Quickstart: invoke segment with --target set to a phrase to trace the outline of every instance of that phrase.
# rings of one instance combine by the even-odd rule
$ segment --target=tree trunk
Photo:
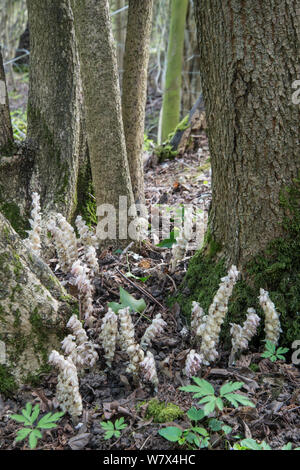
[[[28,107],[28,139],[36,148],[36,153],[34,173],[31,182],[31,189],[40,193],[43,210],[54,210],[62,213],[69,219],[76,208],[76,188],[79,162],[81,125],[80,124],[80,93],[79,66],[75,40],[72,11],[68,0],[47,0],[43,2],[36,0],[27,0],[28,5],[31,53],[30,58],[30,85]]]
[[[13,134],[10,115],[9,104],[6,83],[5,74],[3,64],[2,51],[0,46],[0,149],[11,147],[13,140]]]
[[[76,35],[80,58],[81,74],[83,86],[86,124],[93,182],[95,190],[97,207],[104,204],[110,204],[117,212],[119,208],[119,196],[126,196],[128,206],[133,205],[133,196],[126,152],[126,148],[121,111],[121,101],[118,77],[116,53],[112,34],[108,0],[72,0]]]
[[[144,139],[145,112],[147,89],[147,78],[152,19],[153,0],[146,0],[142,2],[139,0],[129,0],[129,5],[127,29],[124,62],[123,84],[122,97],[122,111],[127,153],[133,190],[135,201],[143,204],[145,203],[144,186],[143,157],[142,156]]]
[[[59,347],[59,342],[64,336],[66,323],[76,307],[76,300],[67,294],[46,264],[32,252],[27,249],[19,237],[0,212],[0,352],[0,392],[10,392],[13,385],[19,385],[33,378],[47,366],[48,356],[52,349]]]
[[[4,62],[8,61],[14,58],[19,39],[25,28],[26,27],[27,17],[26,0],[1,0],[0,5],[0,45],[4,46],[3,53]]]
[[[180,120],[181,87],[182,79],[182,66],[183,58],[184,36],[188,3],[188,0],[171,0],[171,20],[167,59],[167,64],[162,111],[161,140],[163,142],[167,139],[169,134],[175,129]]]
[[[299,314],[300,310],[299,278],[300,272],[300,181],[299,136],[300,106],[293,103],[294,83],[299,77],[298,69],[300,37],[298,0],[272,0],[265,2],[254,0],[225,0],[221,2],[196,0],[195,4],[202,77],[212,168],[212,201],[206,247],[191,261],[182,291],[190,297],[182,306],[188,314],[192,300],[198,301],[204,309],[208,307],[228,266],[235,263],[242,274],[242,280],[236,284],[229,305],[229,313],[227,321],[227,334],[229,329],[229,322],[243,323],[247,308],[254,307],[263,318],[263,313],[258,302],[259,288],[267,290],[279,313],[282,330],[281,344],[289,347],[300,334]]]
[[[281,224],[284,212],[279,203],[279,195],[284,186],[291,184],[300,169],[299,148],[299,136],[300,108],[292,103],[292,84],[297,77],[300,40],[297,28],[297,0],[273,0],[269,2],[227,0],[223,2],[196,2],[196,13],[203,85],[209,137],[213,178],[212,187],[213,199],[210,217],[210,229],[213,239],[219,244],[228,264],[235,263],[240,269],[272,240],[282,235],[283,231]]]

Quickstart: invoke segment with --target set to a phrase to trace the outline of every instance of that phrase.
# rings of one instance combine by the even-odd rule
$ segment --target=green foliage
[[[144,151],[148,152],[152,152],[155,146],[154,141],[148,138],[147,134],[144,134]]]
[[[174,230],[170,232],[170,237],[161,241],[159,244],[157,244],[158,247],[171,248],[172,248],[173,244],[177,243],[176,242],[175,230],[174,232]]]
[[[110,421],[102,422],[100,423],[103,429],[106,431],[104,437],[105,440],[111,439],[112,437],[119,438],[121,435],[121,431],[127,427],[127,423],[124,423],[124,419],[122,416],[121,418],[116,420],[114,424]]]
[[[276,350],[276,346],[273,342],[269,341],[266,341],[265,352],[260,356],[264,358],[269,358],[272,362],[276,362],[279,358],[280,359],[285,361],[284,353],[285,355],[289,350],[289,348],[284,348],[280,347]]]
[[[145,310],[147,306],[144,300],[145,299],[135,299],[131,294],[121,287],[120,288],[120,303],[112,302],[111,301],[108,305],[116,314],[121,309],[128,307],[135,312],[141,313]]]
[[[25,139],[26,138],[27,130],[27,114],[26,110],[25,112],[21,109],[16,109],[18,110],[11,111],[11,119],[13,130],[14,139],[17,141],[21,141]]]
[[[3,365],[0,364],[0,393],[3,393],[4,396],[11,396],[16,389],[17,389],[17,385],[13,376],[10,370],[7,366]]]
[[[169,143],[164,143],[164,144],[156,146],[155,150],[154,151],[155,155],[157,155],[159,163],[161,163],[165,161],[166,160],[172,160],[178,155],[178,151],[173,149],[172,145]]]
[[[272,450],[272,449],[269,444],[268,445],[265,441],[257,442],[256,440],[249,438],[245,439],[244,439],[238,443],[234,444],[233,449],[234,450]],[[281,450],[292,450],[292,443],[288,443],[282,447]],[[299,446],[298,448],[293,449],[296,450],[300,450]]]
[[[243,386],[243,382],[228,382],[221,387],[218,397],[217,395],[216,397],[214,387],[210,383],[203,379],[196,377],[192,377],[193,381],[198,385],[190,385],[182,387],[179,389],[187,392],[194,393],[194,398],[202,398],[198,403],[204,405],[203,411],[206,416],[213,412],[218,410],[222,411],[224,407],[224,400],[227,401],[236,408],[241,405],[245,406],[256,407],[247,397],[235,392]]]
[[[149,401],[146,412],[146,418],[149,419],[152,417],[154,422],[159,423],[171,422],[181,417],[184,413],[178,405],[172,403],[168,403],[160,402],[156,399],[153,399]]]
[[[193,406],[187,411],[187,416],[191,422],[191,426],[184,430],[175,426],[166,427],[159,431],[159,434],[166,439],[172,442],[176,442],[180,445],[186,445],[190,448],[205,448],[210,446],[210,435],[205,427],[197,425],[197,422],[205,419],[205,412],[201,409],[197,409]],[[226,425],[221,421],[214,418],[207,420],[207,425],[210,430],[214,432],[221,432],[225,435],[229,434],[232,430],[232,428]]]
[[[30,449],[35,449],[37,444],[38,440],[42,438],[42,434],[40,430],[49,429],[53,429],[57,427],[57,422],[64,414],[64,412],[48,413],[38,420],[40,411],[40,407],[37,403],[33,409],[31,403],[27,403],[25,408],[21,411],[22,415],[15,414],[11,415],[11,419],[15,420],[16,422],[24,424],[25,427],[20,429],[17,433],[16,442],[22,441],[28,437],[28,440]]]

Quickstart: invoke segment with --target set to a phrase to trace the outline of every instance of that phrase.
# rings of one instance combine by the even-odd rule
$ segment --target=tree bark
[[[147,91],[147,78],[152,20],[153,0],[146,0],[142,2],[139,0],[129,0],[129,7],[124,62],[123,84],[122,97],[122,111],[127,153],[135,202],[145,204],[143,160],[142,156],[144,140],[145,110]]]
[[[80,108],[81,97],[80,92],[79,65],[76,47],[72,11],[68,0],[47,0],[43,2],[36,0],[27,0],[28,5],[31,53],[30,58],[30,85],[28,107],[28,139],[36,148],[35,166],[31,182],[31,189],[40,193],[43,211],[53,210],[61,212],[69,219],[76,208],[76,188],[79,162],[81,125]]]
[[[171,21],[169,39],[167,58],[167,64],[162,111],[161,140],[163,142],[167,139],[169,134],[175,129],[180,120],[181,87],[182,79],[182,64],[183,58],[184,36],[188,3],[188,0],[171,0]]]
[[[225,0],[221,2],[196,0],[195,4],[201,67],[212,167],[212,202],[209,227],[211,237],[219,248],[219,257],[225,257],[227,265],[236,264],[240,270],[273,240],[285,234],[282,225],[284,213],[280,200],[280,194],[283,188],[292,184],[300,169],[300,150],[299,135],[300,107],[292,104],[293,83],[297,78],[300,47],[299,4],[298,0],[274,0],[267,2],[255,0]]]
[[[3,50],[3,57],[5,62],[14,58],[19,39],[26,26],[27,18],[26,0],[1,0],[0,5],[0,45],[5,46]]]
[[[108,0],[72,0],[76,35],[79,52],[84,98],[86,126],[90,156],[92,174],[97,206],[110,203],[118,212],[119,206],[119,196],[126,196],[128,207],[134,203],[126,151],[126,147],[121,110],[121,101],[118,77],[116,53],[111,27]]]
[[[65,333],[65,326],[76,305],[75,299],[67,295],[65,291],[46,264],[32,252],[26,248],[22,241],[0,212],[0,341],[2,354],[0,358],[0,392],[6,389],[3,379],[3,372],[18,385],[23,383],[47,365],[48,355],[52,349],[59,347],[59,343]],[[5,350],[5,354],[3,358],[3,350]]]
[[[0,150],[4,148],[11,147],[13,140],[13,134],[10,113],[8,97],[6,83],[5,74],[3,64],[2,51],[0,46]]]

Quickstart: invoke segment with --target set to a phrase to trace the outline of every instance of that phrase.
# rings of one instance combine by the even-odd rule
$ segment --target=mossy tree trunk
[[[1,46],[0,47],[0,149],[6,148],[11,146],[13,142],[13,134],[11,121],[10,114],[8,97],[6,83],[5,74],[3,64],[3,60]]]
[[[181,92],[182,76],[183,48],[184,48],[184,33],[185,29],[188,0],[171,0],[171,19],[167,58],[167,64],[164,91],[162,113],[161,136],[161,141],[164,142],[180,121]]]
[[[282,235],[283,231],[281,224],[285,212],[279,203],[280,191],[292,182],[300,170],[300,150],[299,135],[300,107],[292,103],[293,81],[297,79],[300,47],[298,0],[273,0],[269,2],[228,0],[218,2],[210,1],[196,1],[195,8],[198,29],[201,69],[211,155],[213,200],[210,216],[210,230],[212,238],[220,247],[220,254],[224,255],[228,265],[234,263],[241,269],[273,239]]]
[[[84,97],[86,126],[93,182],[97,206],[110,203],[118,212],[119,206],[119,196],[127,197],[128,208],[134,202],[127,157],[121,110],[121,98],[118,77],[116,53],[112,32],[108,0],[72,0],[76,35],[79,52]]]
[[[69,0],[47,0],[43,2],[36,0],[27,0],[30,32],[30,85],[28,107],[28,139],[32,145],[36,147],[36,152],[34,170],[31,182],[31,189],[40,193],[43,210],[56,210],[70,218],[76,206],[76,188],[79,162],[81,125],[80,110],[80,93],[79,64],[76,46],[72,12]]]
[[[145,203],[144,186],[143,153],[146,97],[147,91],[147,77],[152,20],[153,0],[129,0],[129,7],[124,62],[123,84],[122,97],[122,111],[127,153],[133,190],[135,201],[141,204]]]
[[[298,339],[300,334],[300,297],[299,292],[300,254],[300,146],[299,135],[300,107],[292,102],[293,84],[299,77],[300,29],[298,0],[273,0],[266,2],[247,0],[225,0],[221,2],[196,0],[195,4],[202,78],[212,169],[212,200],[206,246],[192,259],[182,290],[182,305],[186,313],[190,313],[191,300],[197,300],[207,309],[217,289],[220,278],[231,264],[235,264],[241,272],[242,280],[237,283],[230,302],[227,323],[227,334],[230,321],[241,323],[245,318],[247,308],[254,306],[263,319],[263,313],[258,302],[259,288],[267,289],[279,313],[283,332],[279,342],[290,347],[293,340]]]
[[[77,305],[75,300],[67,294],[46,264],[32,252],[28,250],[6,219],[0,214],[0,337],[2,354],[0,358],[0,392],[9,393],[14,384],[19,385],[33,378],[47,366],[48,356],[52,349],[59,347],[59,343],[65,334],[65,325]]]

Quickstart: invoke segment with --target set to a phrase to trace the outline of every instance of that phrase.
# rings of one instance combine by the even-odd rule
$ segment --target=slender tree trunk
[[[79,66],[75,40],[72,11],[68,0],[28,0],[29,25],[30,29],[30,84],[28,108],[28,139],[36,148],[36,153],[34,173],[31,182],[31,188],[39,192],[41,196],[43,210],[53,209],[62,213],[69,219],[76,206],[76,190],[80,145],[80,99]]]
[[[9,104],[6,83],[1,47],[0,48],[0,150],[11,146],[13,142],[13,134],[10,115]]]
[[[280,192],[286,185],[290,185],[300,170],[300,152],[299,135],[300,107],[292,103],[292,83],[296,80],[300,49],[299,2],[295,0],[274,0],[267,2],[255,0],[225,0],[221,2],[196,0],[195,4],[203,86],[208,127],[213,180],[212,184],[213,198],[210,219],[210,232],[229,264],[235,263],[240,269],[259,252],[265,248],[269,242],[283,234],[282,222],[284,210],[280,203]]]
[[[145,203],[144,188],[143,156],[142,158],[144,138],[145,112],[147,89],[147,77],[152,20],[153,0],[129,0],[129,7],[124,62],[122,101],[122,110],[126,142],[126,146],[135,201],[141,203]]]
[[[47,265],[31,251],[26,248],[22,241],[0,212],[0,345],[1,349],[0,362],[0,392],[9,393],[13,384],[19,385],[41,372],[48,362],[48,356],[52,349],[59,347],[59,343],[65,335],[65,325],[73,310],[77,305],[75,299],[68,295]]]
[[[175,129],[180,120],[181,85],[182,81],[182,64],[183,58],[184,36],[188,3],[188,0],[171,0],[171,20],[167,59],[167,65],[164,92],[162,112],[162,116],[161,141],[165,141],[170,133]]]
[[[86,124],[92,174],[97,206],[110,203],[117,211],[119,207],[119,196],[125,196],[130,207],[133,203],[133,196],[126,152],[126,148],[121,111],[121,101],[118,77],[116,53],[112,34],[108,0],[72,0],[77,41],[79,51],[84,97]]]

